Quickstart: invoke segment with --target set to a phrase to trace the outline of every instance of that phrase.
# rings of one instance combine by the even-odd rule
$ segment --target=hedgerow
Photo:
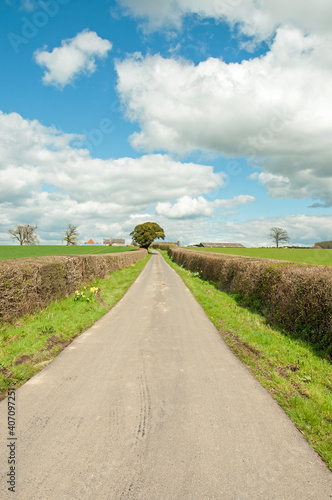
[[[178,246],[177,243],[173,242],[154,242],[153,244],[152,242],[151,248],[163,250],[167,251],[171,246]]]
[[[32,313],[48,305],[51,301],[74,293],[79,286],[87,284],[96,278],[103,278],[112,272],[140,261],[148,254],[143,248],[135,251],[95,255],[83,255],[57,256],[4,260],[0,260],[0,322],[7,322],[24,315]]]
[[[174,247],[170,247],[167,252],[176,263],[193,271],[198,272],[201,277],[214,283],[223,291],[237,294],[242,303],[248,306],[253,306],[266,316],[269,323],[278,325],[323,348],[328,354],[332,356],[332,266],[317,266],[257,258],[198,252]]]

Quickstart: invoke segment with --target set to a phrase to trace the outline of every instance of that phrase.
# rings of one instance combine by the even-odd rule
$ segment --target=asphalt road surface
[[[15,494],[7,490],[8,456],[7,399],[0,404],[1,439],[0,444],[1,471],[0,498],[27,500],[98,499],[117,500],[213,500],[274,500],[323,500],[332,498],[332,474],[269,394],[233,355],[182,281],[159,254],[154,256],[122,300],[105,316],[73,342],[49,365],[17,391],[16,483]]]

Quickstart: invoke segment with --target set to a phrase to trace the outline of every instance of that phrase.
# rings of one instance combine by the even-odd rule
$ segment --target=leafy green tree
[[[165,237],[164,231],[157,223],[149,222],[145,222],[145,223],[137,225],[134,230],[130,234],[134,242],[138,244],[141,247],[147,249],[155,239],[164,239]]]
[[[25,225],[18,225],[13,229],[9,229],[8,231],[10,235],[10,237],[19,241],[20,245],[30,245],[35,244],[39,242],[39,238],[38,237],[34,232],[37,228],[37,224],[36,226],[32,226],[32,225],[27,224]]]
[[[271,228],[269,235],[270,238],[275,241],[277,249],[279,246],[279,242],[284,241],[284,242],[288,242],[289,241],[289,237],[287,231],[282,228],[278,227],[275,227]]]
[[[77,241],[78,233],[77,226],[76,226],[72,224],[68,224],[68,228],[65,231],[65,235],[63,238],[64,242],[65,240],[67,244],[67,246],[72,245],[77,245]]]

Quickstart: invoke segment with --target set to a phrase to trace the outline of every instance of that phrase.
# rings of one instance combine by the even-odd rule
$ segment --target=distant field
[[[297,262],[319,265],[327,265],[332,266],[332,249],[300,249],[268,248],[213,248],[191,247],[189,248],[195,250],[227,254],[244,256],[265,258]]]
[[[27,257],[37,257],[55,255],[69,255],[98,254],[113,253],[134,250],[136,247],[117,247],[105,246],[107,247],[99,246],[72,246],[50,245],[21,246],[19,245],[0,245],[0,260],[7,259],[13,259]]]

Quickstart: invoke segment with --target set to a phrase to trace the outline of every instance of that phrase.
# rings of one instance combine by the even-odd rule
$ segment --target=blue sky
[[[0,199],[1,207],[0,244],[12,243],[7,230],[18,224],[37,224],[41,244],[59,244],[68,223],[77,224],[81,240],[123,237],[130,243],[129,234],[138,222],[156,221],[164,228],[167,240],[180,240],[187,244],[203,241],[239,242],[247,246],[271,245],[268,234],[271,227],[280,226],[287,230],[293,245],[311,245],[318,241],[332,239],[332,144],[332,5],[330,0],[306,1],[240,0],[166,0],[160,3],[146,0],[6,0],[0,4],[0,60],[2,71],[0,87]]]

